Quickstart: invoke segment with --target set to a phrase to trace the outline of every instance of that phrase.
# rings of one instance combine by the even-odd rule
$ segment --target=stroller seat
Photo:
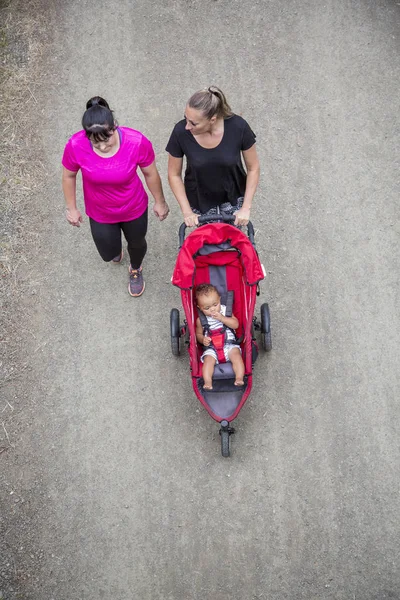
[[[189,349],[190,365],[193,388],[198,398],[210,415],[218,422],[231,422],[236,418],[251,391],[252,385],[253,353],[257,351],[252,334],[254,308],[256,300],[257,284],[265,277],[253,243],[240,230],[226,223],[215,223],[201,226],[193,232],[182,242],[172,280],[173,284],[180,288],[189,334]],[[227,291],[233,291],[233,305],[232,312],[240,323],[235,333],[240,340],[243,361],[245,366],[244,386],[235,386],[235,376],[231,362],[215,364],[212,382],[213,390],[204,389],[203,384],[201,356],[204,350],[197,341],[196,334],[197,306],[195,294],[197,285],[208,283],[215,286],[221,297],[221,304],[226,305]]]
[[[223,246],[209,245],[203,248],[195,260],[196,267],[194,291],[199,283],[211,283],[216,287],[221,297],[221,303],[226,305],[228,290],[233,292],[233,312],[239,320],[238,336],[242,336],[246,326],[245,300],[242,282],[243,273],[239,254],[236,249],[231,248],[229,243]],[[211,411],[220,418],[228,418],[236,412],[241,403],[249,379],[245,376],[245,384],[241,387],[235,386],[235,376],[231,362],[215,364],[213,378],[213,390],[204,389],[201,371],[198,375],[196,384],[198,391]],[[199,343],[197,348],[200,365],[200,357],[204,349]],[[195,314],[197,310],[194,292],[193,298]]]
[[[216,364],[214,370],[213,379],[217,380],[221,380],[234,379],[235,377],[231,362],[225,362],[227,363],[222,363]]]

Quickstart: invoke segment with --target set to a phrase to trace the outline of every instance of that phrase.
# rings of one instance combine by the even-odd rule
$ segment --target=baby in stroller
[[[200,284],[196,289],[196,299],[199,315],[196,321],[196,340],[206,348],[201,357],[203,364],[202,374],[204,382],[203,389],[212,390],[212,380],[215,364],[222,362],[231,362],[235,377],[235,386],[244,386],[244,379],[245,367],[242,359],[240,346],[237,342],[234,330],[238,328],[239,322],[226,305],[221,305],[221,298],[216,287],[210,284]]]

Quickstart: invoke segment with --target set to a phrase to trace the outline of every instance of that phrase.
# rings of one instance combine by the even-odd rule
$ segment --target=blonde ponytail
[[[188,101],[189,107],[201,111],[207,119],[211,119],[214,115],[218,118],[226,118],[233,115],[233,113],[222,90],[215,86],[211,86],[193,94]]]

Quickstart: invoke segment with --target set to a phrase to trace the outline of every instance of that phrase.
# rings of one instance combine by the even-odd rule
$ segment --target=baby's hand
[[[208,336],[204,336],[203,339],[203,345],[205,346],[209,346],[211,342],[211,338],[207,337]]]
[[[223,315],[219,312],[218,312],[214,314],[213,313],[212,317],[219,321],[222,321],[223,317]]]

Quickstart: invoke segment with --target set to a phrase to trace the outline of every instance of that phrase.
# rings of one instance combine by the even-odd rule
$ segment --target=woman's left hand
[[[167,217],[169,213],[169,208],[168,204],[164,201],[165,202],[155,202],[153,207],[153,211],[156,217],[158,217],[160,221],[162,221],[167,218]]]
[[[250,209],[246,209],[242,207],[242,208],[234,213],[234,214],[236,218],[234,224],[239,226],[246,225],[248,224],[250,217]]]

